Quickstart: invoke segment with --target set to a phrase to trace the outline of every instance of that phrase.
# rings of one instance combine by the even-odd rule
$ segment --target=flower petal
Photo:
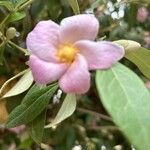
[[[88,70],[88,66],[86,61],[84,57],[82,55],[78,55],[76,59],[64,75],[60,78],[59,83],[60,87],[64,92],[68,93],[72,93],[81,94],[85,93],[89,90],[90,86],[90,74]]]
[[[59,25],[58,25],[50,20],[46,21],[40,21],[36,26],[33,31],[32,31],[28,34],[26,43],[29,50],[30,51],[35,55],[44,60],[49,61],[56,61],[55,58],[55,53],[57,44],[58,46],[58,42],[59,28],[60,30]]]
[[[42,84],[47,84],[57,80],[64,74],[67,68],[67,65],[66,64],[62,64],[52,63],[46,62],[42,60],[41,60],[37,57],[35,55],[31,55],[29,61],[29,67],[30,67],[34,78],[37,83]]]
[[[61,21],[60,28],[60,41],[64,43],[73,43],[77,41],[86,39],[89,40],[95,40],[96,37],[98,33],[99,27],[99,23],[97,19],[96,19],[94,15],[86,14],[81,14],[83,15],[78,15],[66,18]]]
[[[103,42],[94,42],[86,40],[82,40],[82,41],[77,42],[76,41],[75,46],[86,59],[89,64],[89,68],[90,70],[101,69],[106,69],[110,67],[115,63],[121,59],[124,55],[125,52],[124,51],[123,47],[121,47],[111,42],[101,41]]]

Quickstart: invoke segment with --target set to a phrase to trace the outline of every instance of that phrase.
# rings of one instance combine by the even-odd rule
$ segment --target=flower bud
[[[9,28],[8,29],[6,32],[6,36],[8,40],[9,38],[9,40],[14,38],[16,35],[16,29],[13,27],[11,27]]]
[[[123,47],[124,47],[125,51],[125,53],[127,53],[138,50],[141,46],[138,42],[130,40],[117,40],[119,41],[114,41],[114,43],[115,43]]]
[[[147,9],[144,7],[142,7],[138,9],[137,16],[137,20],[142,23],[146,21],[148,17],[149,13]]]
[[[9,130],[9,131],[19,135],[20,134],[22,134],[25,130],[26,129],[25,125],[22,125],[12,128],[7,129]]]
[[[122,150],[122,148],[123,150],[122,145],[118,145],[114,146],[114,149],[117,150]]]
[[[81,145],[77,145],[73,147],[72,150],[82,150],[82,146]]]
[[[150,81],[149,81],[145,84],[148,89],[150,89]]]

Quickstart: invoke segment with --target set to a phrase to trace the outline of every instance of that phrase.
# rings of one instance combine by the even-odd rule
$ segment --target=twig
[[[0,37],[3,41],[4,39],[5,44],[8,43],[16,48],[22,52],[26,54],[24,55],[29,55],[29,51],[28,53],[27,49],[25,49],[17,45],[13,42],[7,39],[2,33],[1,31],[0,33]]]
[[[10,15],[9,13],[3,20],[0,24],[0,28],[2,28],[2,27],[9,17]]]
[[[114,126],[93,126],[95,127],[91,127],[87,129],[94,130],[105,130],[103,129],[110,130],[120,130],[118,127]]]
[[[111,31],[116,27],[118,26],[118,23],[115,23],[111,25],[110,26],[105,28],[100,31],[102,32],[107,32]]]
[[[93,115],[105,120],[109,121],[113,121],[110,117],[103,114],[101,114],[97,112],[91,111],[93,110],[88,110],[84,108],[77,108],[77,111],[84,113],[92,114]]]
[[[27,54],[28,51],[25,49],[20,47],[14,43],[12,41],[8,40],[8,43],[16,48],[22,52],[26,54]]]

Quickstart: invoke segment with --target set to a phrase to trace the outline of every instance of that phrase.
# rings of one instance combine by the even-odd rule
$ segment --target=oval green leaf
[[[97,71],[96,76],[96,83],[99,95],[100,95],[103,104],[106,109],[113,118],[114,121],[120,128],[133,145],[139,150],[149,150],[150,146],[150,141],[149,143],[150,135],[150,94],[144,84],[141,80],[136,74],[126,67],[125,66],[118,63],[118,64],[114,65],[111,69],[102,71]],[[141,143],[142,140],[142,145]]]

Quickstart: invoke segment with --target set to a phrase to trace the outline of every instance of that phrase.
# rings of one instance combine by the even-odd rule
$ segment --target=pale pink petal
[[[64,74],[67,68],[67,65],[65,64],[61,64],[46,62],[33,55],[31,55],[29,61],[29,63],[28,64],[32,72],[34,78],[37,83],[42,84],[47,84],[57,80]]]
[[[60,88],[65,92],[68,93],[72,93],[81,94],[85,93],[89,90],[90,84],[90,74],[88,70],[88,66],[86,61],[84,57],[82,55],[78,55],[76,59],[67,71],[61,78],[59,81]]]
[[[17,134],[21,134],[26,130],[26,126],[25,125],[22,125],[12,128],[7,129],[9,130],[9,131]]]
[[[121,47],[111,42],[94,42],[86,40],[84,40],[75,43],[75,47],[79,50],[79,54],[80,52],[86,59],[89,65],[89,69],[91,70],[100,69],[106,69],[110,67],[124,56],[124,49]]]
[[[60,28],[60,41],[64,43],[73,43],[77,41],[86,39],[89,40],[95,40],[96,37],[98,33],[99,28],[99,24],[98,20],[93,16],[95,15],[85,14],[81,14],[83,15],[78,15],[66,18],[61,21]]]
[[[150,81],[147,81],[149,82],[145,82],[147,83],[145,84],[148,89],[150,89]]]
[[[58,25],[50,20],[46,21],[40,21],[36,26],[33,31],[32,31],[28,34],[26,43],[27,45],[27,49],[32,53],[42,59],[48,61],[55,61],[55,53],[57,48],[55,47],[57,46],[59,41],[58,42],[59,28],[60,30],[59,25]]]

